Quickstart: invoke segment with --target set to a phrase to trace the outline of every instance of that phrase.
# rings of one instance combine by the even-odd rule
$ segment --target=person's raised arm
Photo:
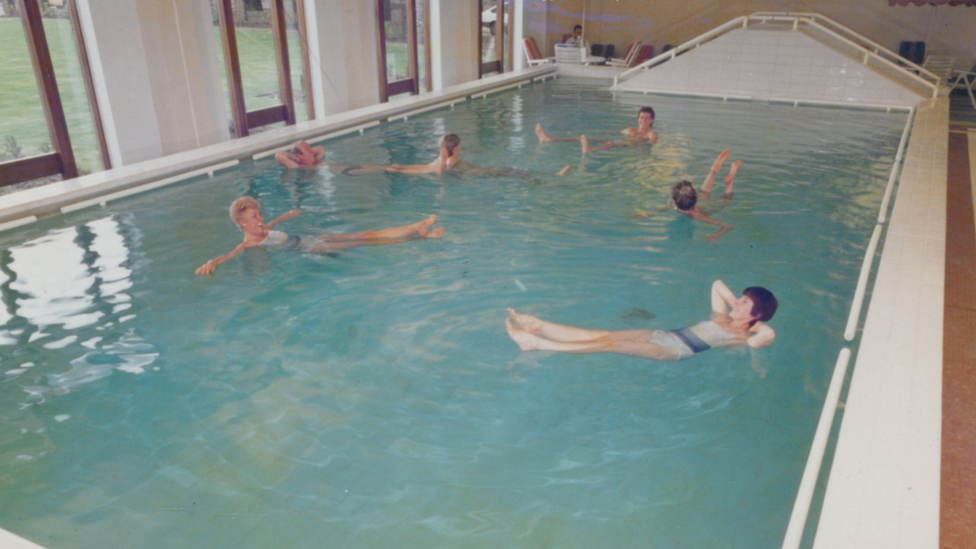
[[[718,279],[713,282],[711,293],[711,304],[713,313],[720,316],[728,314],[729,308],[733,307],[736,299],[735,295],[725,283]]]
[[[264,227],[269,230],[274,228],[277,224],[283,221],[291,218],[301,214],[301,210],[296,209],[289,212],[265,224]]]
[[[212,273],[218,265],[232,258],[248,247],[247,242],[243,242],[229,253],[210,260],[200,267],[195,272],[196,275],[208,275]]]
[[[769,345],[775,340],[775,333],[772,328],[760,322],[757,322],[751,327],[750,332],[754,335],[748,336],[747,343],[749,347],[758,349]]]
[[[291,169],[300,167],[297,157],[291,153],[286,151],[283,151],[276,153],[275,158],[283,167]]]

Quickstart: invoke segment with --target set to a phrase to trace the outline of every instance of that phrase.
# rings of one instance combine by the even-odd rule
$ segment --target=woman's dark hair
[[[756,286],[746,288],[743,292],[744,296],[748,297],[753,301],[753,305],[751,313],[754,318],[750,322],[750,326],[754,324],[758,321],[767,321],[771,319],[775,313],[778,307],[778,302],[774,295],[766,288]]]

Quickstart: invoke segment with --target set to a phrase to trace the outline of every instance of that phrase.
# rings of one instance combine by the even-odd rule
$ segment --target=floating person
[[[281,231],[273,230],[277,224],[300,214],[301,210],[293,210],[265,224],[258,200],[250,197],[241,197],[234,201],[230,207],[230,216],[244,234],[244,241],[230,252],[208,261],[194,272],[198,275],[207,275],[212,273],[218,265],[236,256],[241,252],[250,248],[293,250],[314,253],[323,253],[361,246],[390,244],[425,238],[442,238],[443,228],[430,229],[437,219],[435,214],[419,222],[404,226],[350,234],[289,235]]]
[[[738,298],[720,279],[712,283],[711,295],[712,319],[699,322],[689,327],[676,330],[638,330],[608,331],[584,329],[550,323],[530,315],[517,313],[514,309],[508,308],[509,317],[505,321],[508,334],[522,351],[540,350],[579,354],[600,353],[616,353],[659,361],[674,361],[684,359],[712,348],[746,345],[752,348],[760,348],[770,345],[775,337],[774,329],[763,323],[773,317],[778,305],[777,300],[769,290],[758,286],[746,288]]]
[[[441,137],[439,144],[439,157],[429,164],[411,165],[406,166],[394,165],[389,168],[391,172],[412,174],[439,173],[450,172],[454,174],[466,174],[485,177],[514,177],[539,184],[546,185],[540,180],[535,176],[554,176],[561,177],[570,170],[571,166],[567,165],[556,173],[531,171],[515,168],[498,168],[490,167],[486,168],[478,167],[460,159],[461,147],[460,137],[455,134],[447,134]]]
[[[276,160],[283,166],[290,169],[297,168],[314,168],[323,167],[338,175],[354,176],[386,173],[390,171],[390,166],[370,165],[351,165],[328,162],[324,160],[325,150],[322,146],[311,147],[306,141],[299,141],[291,150],[278,152],[275,156]]]
[[[580,142],[584,154],[607,149],[617,146],[638,146],[656,143],[658,138],[657,133],[651,129],[655,116],[654,110],[649,105],[640,109],[638,113],[638,128],[632,128],[628,127],[620,132],[624,135],[623,141],[606,140],[595,146],[591,146],[590,141],[585,135],[574,137],[553,137],[548,135],[539,123],[535,126],[535,132],[540,143],[557,142]]]
[[[715,179],[722,165],[730,157],[730,149],[724,149],[713,163],[710,172],[700,190],[696,192],[691,182],[684,180],[674,184],[670,190],[670,197],[668,205],[651,212],[642,212],[631,216],[635,218],[645,218],[670,208],[672,208],[694,220],[720,227],[717,231],[705,239],[712,244],[723,235],[732,230],[732,226],[726,223],[712,219],[706,212],[697,206],[699,198],[708,199],[713,189]],[[731,164],[729,172],[724,179],[725,189],[722,196],[725,206],[730,202],[733,194],[734,180],[742,161],[738,159]]]

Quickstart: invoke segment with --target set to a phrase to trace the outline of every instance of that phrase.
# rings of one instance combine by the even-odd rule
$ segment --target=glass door
[[[381,103],[393,98],[408,94],[412,95],[429,90],[429,56],[428,11],[427,0],[378,0],[376,5],[379,43],[379,70]]]

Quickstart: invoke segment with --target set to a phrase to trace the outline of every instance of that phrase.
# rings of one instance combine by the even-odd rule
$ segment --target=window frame
[[[244,97],[241,68],[237,45],[236,32],[234,21],[232,0],[216,0],[218,8],[231,111],[237,138],[249,136],[252,129],[280,122],[293,126],[296,121],[290,65],[288,54],[286,16],[285,18],[284,0],[272,0],[271,5],[273,38],[279,85],[279,94],[282,99],[282,104],[247,112]],[[312,113],[308,61],[307,42],[301,39],[301,48],[305,73],[306,95],[309,108],[309,119],[313,117]],[[299,35],[304,37],[304,4],[302,0],[296,0],[299,19]]]
[[[46,122],[53,152],[0,163],[0,187],[12,185],[36,179],[60,174],[63,179],[77,178],[79,174],[71,144],[70,137],[41,16],[38,0],[18,0],[18,8]],[[69,0],[73,33],[75,40],[101,155],[105,170],[111,167],[96,99],[87,56],[74,2]]]
[[[406,93],[416,95],[420,93],[419,70],[417,36],[417,2],[424,2],[425,26],[426,31],[425,35],[425,82],[427,90],[431,90],[430,61],[429,4],[428,0],[406,0],[407,10],[407,43],[408,77],[397,81],[389,81],[387,66],[384,0],[376,0],[375,4],[378,58],[379,90],[381,103],[388,102],[390,97]]]
[[[506,33],[507,8],[514,5],[513,0],[487,0],[496,3],[496,23],[495,40],[496,60],[487,62],[482,62],[483,46],[482,15],[485,11],[484,6],[485,0],[478,0],[478,77],[483,78],[487,73],[504,74],[506,63],[505,55],[511,48],[505,48],[506,34],[511,41],[511,32]]]

